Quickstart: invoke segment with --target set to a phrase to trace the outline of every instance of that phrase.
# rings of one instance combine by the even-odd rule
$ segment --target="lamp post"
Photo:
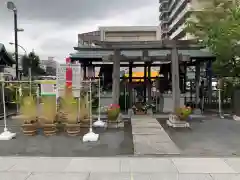
[[[12,11],[13,11],[14,15],[14,29],[15,41],[14,45],[15,43],[15,53],[16,69],[16,79],[18,80],[19,75],[18,68],[18,32],[21,31],[25,31],[22,29],[18,29],[17,24],[17,9],[14,3],[10,1],[8,2],[7,3],[7,8]]]
[[[22,48],[24,47],[18,44],[17,46],[21,48],[25,53],[26,56],[27,54],[27,52],[25,48]],[[15,43],[11,42],[8,43],[11,45],[15,45]]]

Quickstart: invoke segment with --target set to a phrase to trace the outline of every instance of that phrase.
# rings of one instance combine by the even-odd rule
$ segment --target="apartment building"
[[[186,20],[190,17],[191,12],[200,8],[201,7],[199,2],[201,2],[198,0],[159,0],[159,12],[160,12],[159,16],[161,33],[161,38],[163,39],[167,38],[172,39],[190,39],[191,35],[187,34],[184,30],[185,28],[185,24]]]

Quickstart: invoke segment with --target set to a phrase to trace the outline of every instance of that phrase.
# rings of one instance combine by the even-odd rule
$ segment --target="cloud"
[[[17,0],[12,1],[17,5],[18,13],[19,26],[26,31],[19,33],[19,43],[29,52],[33,49],[43,60],[49,56],[54,56],[56,60],[63,61],[66,56],[74,51],[72,47],[77,45],[77,34],[85,32],[97,30],[98,26],[145,25],[158,25],[158,0],[76,0]],[[13,14],[6,7],[4,1],[0,0],[0,42],[4,43],[9,50],[13,52],[13,48],[7,43],[14,40],[13,31]],[[20,48],[18,52],[22,52]]]

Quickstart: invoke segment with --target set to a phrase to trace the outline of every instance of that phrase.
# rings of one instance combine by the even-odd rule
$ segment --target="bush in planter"
[[[120,111],[120,106],[117,104],[111,104],[108,108],[107,113],[109,122],[110,121],[116,121],[119,115]]]
[[[21,115],[22,115],[20,119],[23,121],[22,127],[24,135],[29,135],[31,136],[36,135],[37,131],[37,107],[33,97],[31,96],[27,96],[22,99],[20,110]]]
[[[45,135],[49,136],[51,135],[55,135],[57,130],[56,127],[55,121],[56,119],[56,102],[55,97],[48,96],[50,97],[46,97],[42,98],[42,109],[40,118],[42,127],[43,127],[43,131]]]
[[[192,112],[192,111],[191,107],[182,107],[176,110],[176,114],[178,117],[180,121],[186,121]]]
[[[80,134],[80,125],[77,119],[78,115],[78,104],[77,99],[76,99],[71,95],[73,94],[67,94],[63,99],[62,109],[65,114],[66,120],[66,130],[68,134],[68,135],[72,136],[76,136]]]

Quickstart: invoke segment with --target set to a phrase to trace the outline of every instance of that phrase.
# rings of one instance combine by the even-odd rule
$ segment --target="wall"
[[[149,41],[160,40],[160,28],[157,26],[129,26],[119,27],[115,26],[117,27],[101,27],[99,28],[100,30],[101,41]]]

